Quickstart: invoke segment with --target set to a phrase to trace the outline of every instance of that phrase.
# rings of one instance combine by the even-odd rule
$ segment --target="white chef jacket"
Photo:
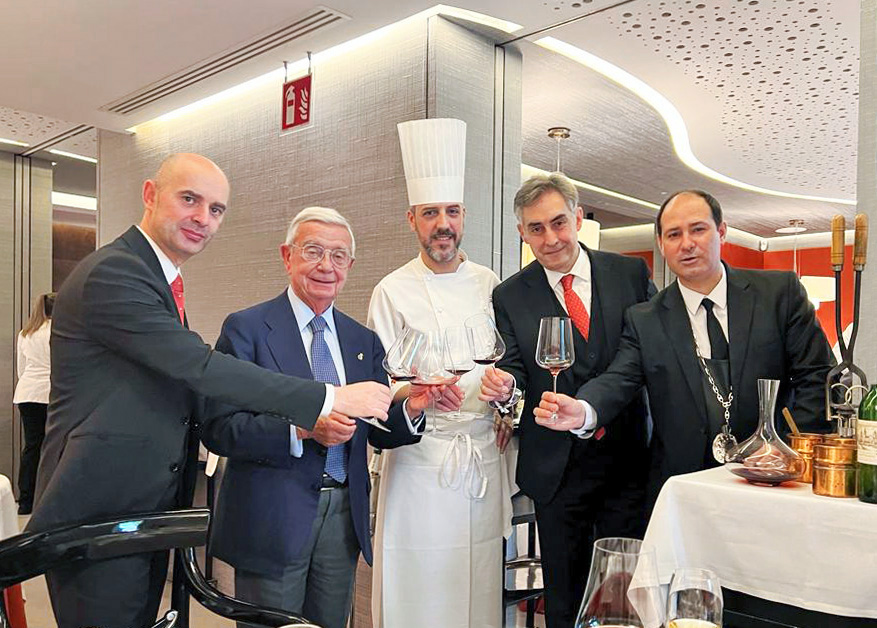
[[[476,367],[458,381],[466,395],[461,409],[466,419],[457,422],[437,416],[440,431],[426,434],[418,444],[384,452],[375,541],[375,569],[373,577],[373,618],[376,628],[408,628],[412,626],[441,626],[445,628],[500,628],[502,612],[502,536],[510,530],[511,508],[507,470],[494,441],[491,409],[477,399],[484,367]],[[375,287],[369,307],[368,323],[388,349],[405,326],[425,332],[464,325],[466,319],[481,312],[492,316],[491,295],[499,280],[491,270],[465,259],[454,273],[435,274],[419,256],[387,276]]]

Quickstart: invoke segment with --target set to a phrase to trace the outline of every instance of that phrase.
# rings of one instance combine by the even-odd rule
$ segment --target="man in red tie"
[[[598,434],[560,432],[536,425],[533,412],[544,392],[553,389],[550,374],[535,363],[538,330],[541,317],[568,316],[572,321],[576,362],[558,376],[557,390],[570,394],[608,367],[619,345],[625,308],[648,299],[655,291],[643,260],[588,249],[576,239],[583,220],[575,185],[560,173],[532,176],[517,192],[514,206],[521,237],[531,248],[537,260],[495,288],[493,302],[497,325],[508,347],[503,359],[483,376],[480,399],[502,403],[519,397],[514,389],[524,390],[525,405],[521,418],[517,481],[522,491],[534,499],[540,540],[548,628],[573,626],[589,572],[593,538],[609,536],[639,536],[644,530],[643,498],[646,473],[646,413],[641,397],[630,404],[609,430]]]
[[[165,510],[190,503],[192,475],[186,473],[193,465],[203,397],[256,413],[265,413],[311,431],[333,411],[349,416],[376,416],[386,420],[390,397],[389,387],[372,381],[338,386],[278,374],[215,351],[187,326],[180,266],[204,248],[217,231],[226,212],[230,186],[223,172],[209,159],[195,154],[170,155],[142,189],[143,221],[81,261],[58,292],[53,314],[51,391],[46,432],[37,480],[35,508],[27,529],[31,532],[147,511]],[[58,628],[127,628],[154,624],[169,561],[167,552],[101,560],[82,560],[52,570],[46,575]]]

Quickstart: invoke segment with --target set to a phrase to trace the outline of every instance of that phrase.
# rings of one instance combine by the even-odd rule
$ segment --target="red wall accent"
[[[833,276],[830,260],[830,247],[803,249],[798,251],[799,275]],[[854,275],[852,267],[852,246],[845,246],[845,264],[842,276],[841,297],[842,312],[841,313],[842,329],[845,329],[853,320],[853,310]],[[835,310],[835,302],[821,304],[817,312],[817,317],[830,343],[833,347],[837,340],[834,314]],[[764,269],[772,269],[791,270],[793,266],[793,251],[777,251],[764,253]]]
[[[635,251],[625,252],[624,255],[642,258],[646,263],[649,269],[651,277],[654,273],[654,258],[653,251],[649,250],[645,251]]]
[[[764,269],[764,253],[760,251],[751,249],[738,245],[726,242],[722,248],[722,259],[731,266],[740,268],[753,269]]]

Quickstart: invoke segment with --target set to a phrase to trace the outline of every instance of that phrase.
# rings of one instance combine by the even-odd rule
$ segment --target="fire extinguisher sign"
[[[311,116],[312,92],[312,74],[309,74],[283,84],[282,115],[282,131],[306,125],[310,122]]]

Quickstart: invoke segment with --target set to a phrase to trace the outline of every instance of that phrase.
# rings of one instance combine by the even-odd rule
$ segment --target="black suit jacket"
[[[27,530],[40,531],[59,525],[136,512],[166,509],[178,503],[190,429],[198,427],[199,394],[258,411],[274,412],[307,429],[312,429],[326,394],[322,384],[276,374],[212,350],[199,336],[182,326],[171,293],[158,260],[148,242],[134,226],[124,235],[85,258],[66,280],[57,297],[53,316],[51,390],[47,426],[38,473],[35,508]]]
[[[662,483],[670,476],[703,469],[705,452],[714,437],[707,420],[701,369],[696,357],[691,326],[678,285],[674,282],[648,302],[628,309],[621,345],[613,362],[604,375],[585,384],[577,395],[596,408],[599,425],[609,425],[628,399],[643,385],[647,387],[654,428],[652,444],[651,499],[655,498]],[[824,381],[832,361],[830,349],[804,290],[793,272],[744,270],[727,267],[729,355],[734,400],[731,409],[731,429],[739,442],[751,435],[758,425],[757,378],[781,380],[777,411],[788,405],[801,429],[816,432],[824,421]]]
[[[535,424],[533,409],[539,403],[542,393],[553,386],[550,374],[536,364],[535,357],[540,318],[550,316],[567,316],[548,283],[543,266],[535,261],[496,287],[492,294],[497,326],[506,344],[506,354],[497,366],[515,376],[518,388],[525,390],[525,403],[520,424],[520,444],[516,480],[523,491],[537,501],[546,502],[552,499],[562,480],[573,444],[578,437],[566,432],[553,431]],[[600,251],[592,251],[583,246],[583,251],[589,255],[591,266],[592,312],[591,342],[586,344],[578,331],[574,330],[576,357],[575,366],[559,374],[557,390],[572,396],[584,382],[600,373],[610,364],[620,341],[624,311],[630,306],[648,299],[655,292],[644,260]],[[630,460],[637,458],[637,450],[645,451],[646,417],[641,399],[630,402],[630,397],[622,404],[623,416],[602,440],[581,441],[582,445],[591,448],[588,466],[582,473],[593,478],[602,478],[607,475],[607,469],[622,461],[622,452]],[[601,329],[602,337],[594,337]]]
[[[208,418],[201,434],[206,447],[229,458],[222,482],[211,532],[213,554],[237,568],[276,577],[299,555],[310,536],[317,511],[327,448],[312,439],[303,440],[303,455],[299,459],[290,455],[290,427],[273,418],[247,412]],[[314,379],[288,295],[285,290],[278,297],[229,316],[224,322],[217,349],[276,372]],[[348,447],[348,492],[353,526],[365,560],[371,565],[372,556],[369,529],[369,479],[367,465],[367,441],[377,448],[385,449],[418,442],[421,436],[410,434],[400,402],[390,409],[387,425],[392,431],[388,433],[360,421]],[[376,334],[338,310],[333,310],[347,383],[374,381],[387,384],[387,377],[382,367],[384,350]]]

